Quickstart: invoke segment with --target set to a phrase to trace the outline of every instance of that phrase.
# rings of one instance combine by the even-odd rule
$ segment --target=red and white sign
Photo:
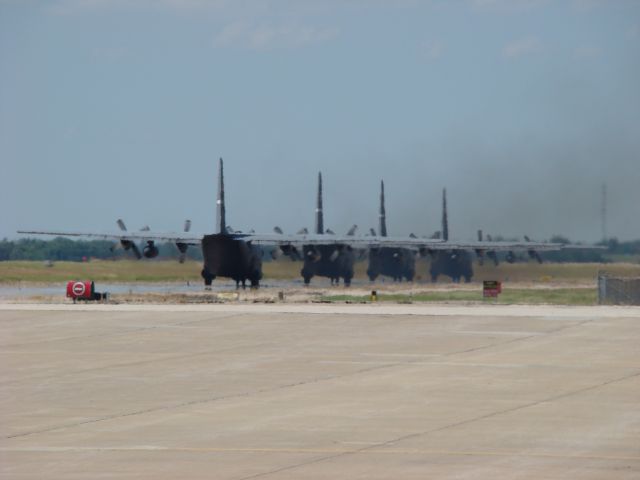
[[[488,298],[497,298],[502,291],[502,285],[500,281],[483,281],[483,297]]]
[[[80,298],[85,299],[92,299],[93,295],[93,282],[89,281],[70,281],[67,285],[67,290],[66,290],[68,298],[76,299]]]

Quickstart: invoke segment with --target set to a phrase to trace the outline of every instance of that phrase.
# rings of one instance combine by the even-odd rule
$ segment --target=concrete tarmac
[[[453,478],[640,479],[640,308],[582,307],[276,305],[0,305],[0,477],[15,479],[135,478],[140,479],[330,479],[337,478],[396,479]]]

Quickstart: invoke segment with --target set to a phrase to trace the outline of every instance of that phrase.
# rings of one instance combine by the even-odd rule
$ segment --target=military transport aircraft
[[[439,275],[447,275],[457,284],[463,277],[466,282],[470,282],[473,275],[472,258],[470,251],[453,247],[448,250],[441,250],[432,253],[429,271],[432,282],[436,282]],[[446,189],[443,189],[442,202],[442,220],[440,236],[445,244],[449,241],[448,217],[447,208]],[[485,254],[486,250],[482,249],[475,249],[478,258],[483,258]],[[490,256],[495,256],[495,253],[492,249]]]
[[[369,261],[367,271],[367,275],[372,282],[380,275],[389,276],[395,281],[401,281],[403,277],[408,281],[413,281],[415,274],[415,263],[417,252],[409,248],[391,247],[378,247],[369,249]],[[381,180],[381,184],[379,214],[379,229],[378,234],[382,237],[387,237],[386,214],[385,204],[384,181]]]
[[[320,185],[319,192],[319,208],[316,214],[316,233],[280,234],[267,234],[231,232],[226,222],[226,210],[224,192],[223,162],[220,158],[219,165],[216,232],[212,234],[197,234],[187,231],[179,233],[161,233],[146,231],[133,232],[122,230],[112,233],[48,231],[36,230],[19,230],[21,234],[95,238],[120,242],[124,248],[138,251],[137,242],[143,245],[143,257],[157,256],[156,242],[173,242],[182,253],[191,245],[198,245],[202,248],[204,263],[201,274],[208,289],[216,277],[232,278],[239,285],[245,286],[248,279],[252,287],[258,287],[262,276],[262,252],[260,246],[278,246],[282,251],[303,250],[305,262],[302,275],[309,274],[309,279],[314,275],[324,275],[335,279],[337,275],[343,277],[346,286],[351,282],[353,263],[353,249],[367,249],[387,247],[411,249],[424,255],[429,254],[433,256],[438,251],[460,250],[481,252],[488,251],[547,251],[564,249],[566,245],[558,243],[512,242],[454,242],[422,238],[342,235],[322,233],[323,223]],[[337,262],[340,258],[342,264],[329,274],[316,267]],[[313,260],[322,259],[322,263]]]
[[[498,252],[504,252],[504,260],[508,263],[513,263],[517,260],[516,251],[526,252],[529,258],[540,263],[544,262],[539,252],[550,249],[539,248],[539,245],[550,245],[545,243],[532,242],[528,236],[524,236],[525,242],[493,242],[491,236],[487,235],[487,241],[483,240],[483,230],[477,230],[478,241],[467,244],[449,241],[449,232],[446,189],[443,189],[442,198],[442,230],[436,233],[436,238],[443,239],[438,249],[430,251],[431,260],[429,270],[432,282],[436,282],[440,275],[447,275],[455,282],[460,282],[463,278],[465,282],[470,282],[473,275],[473,263],[472,252],[475,252],[479,264],[483,266],[485,257],[492,260],[495,265],[499,265]],[[561,245],[561,249],[570,249],[574,250],[583,249],[593,250],[604,248],[600,246],[567,244],[554,244]],[[447,245],[451,245],[449,249],[443,248]]]
[[[314,234],[319,235],[331,235],[324,244],[306,243],[302,245],[302,257],[296,247],[291,245],[285,245],[280,247],[283,254],[290,256],[292,260],[303,259],[303,265],[301,272],[305,285],[309,285],[310,281],[313,276],[329,277],[332,285],[338,285],[341,277],[345,286],[349,286],[353,277],[355,259],[354,246],[352,242],[345,243],[340,241],[332,230],[324,228],[322,175],[319,171],[316,202]],[[346,235],[352,240],[358,225],[353,225]],[[282,233],[278,227],[276,231]]]

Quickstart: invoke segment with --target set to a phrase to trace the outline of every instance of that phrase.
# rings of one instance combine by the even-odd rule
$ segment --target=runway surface
[[[388,479],[461,478],[640,479],[640,308],[375,305],[71,305],[0,305],[0,477],[5,478],[139,478],[294,479],[347,478]]]

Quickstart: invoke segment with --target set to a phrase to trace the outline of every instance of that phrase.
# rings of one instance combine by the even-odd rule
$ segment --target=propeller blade
[[[135,243],[131,242],[131,249],[134,253],[137,259],[141,259],[142,257],[142,255],[138,247]]]
[[[184,232],[189,232],[191,227],[191,220],[187,219],[184,224]]]
[[[118,219],[117,222],[117,224],[121,231],[127,231],[126,225],[122,219]]]
[[[187,244],[179,242],[178,243],[177,241],[176,246],[180,254],[178,259],[179,263],[184,263],[186,257],[188,246]]]

